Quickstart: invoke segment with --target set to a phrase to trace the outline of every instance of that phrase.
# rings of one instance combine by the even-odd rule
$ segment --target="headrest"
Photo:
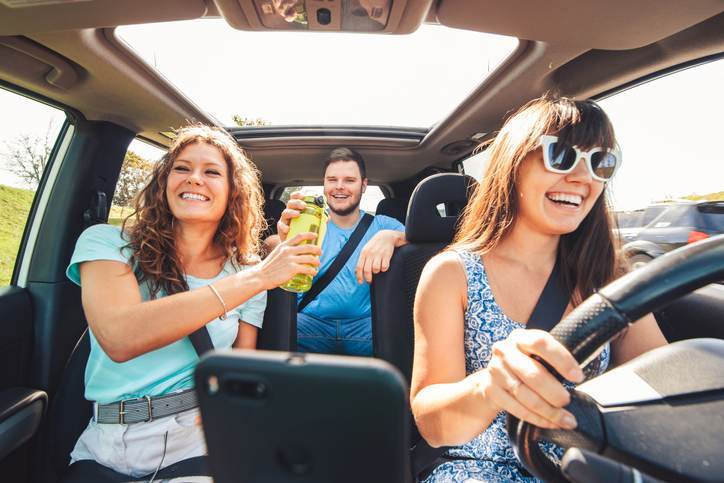
[[[384,198],[379,202],[375,211],[375,215],[385,215],[396,219],[405,225],[406,213],[408,204],[407,200],[403,200],[398,198]]]
[[[413,191],[408,208],[406,222],[406,240],[411,243],[432,243],[439,242],[446,243],[452,241],[459,216],[466,205],[470,194],[477,183],[472,177],[455,173],[441,173],[429,177],[421,181]],[[445,216],[441,215],[437,207],[443,204]]]

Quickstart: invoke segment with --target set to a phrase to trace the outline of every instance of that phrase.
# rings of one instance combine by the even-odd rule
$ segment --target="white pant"
[[[179,461],[207,454],[206,446],[202,428],[196,421],[200,411],[196,408],[184,412],[150,421],[131,424],[99,424],[92,419],[78,440],[71,454],[71,464],[76,461],[91,459],[118,472],[135,478],[152,473],[158,468],[163,468]]]

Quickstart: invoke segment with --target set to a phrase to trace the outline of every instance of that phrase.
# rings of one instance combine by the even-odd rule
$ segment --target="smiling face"
[[[218,224],[226,212],[229,195],[229,176],[227,164],[220,150],[213,146],[205,143],[199,142],[187,146],[180,151],[173,163],[167,179],[166,190],[166,195],[169,207],[175,219],[184,223],[191,223],[198,222]]]
[[[520,166],[516,183],[516,190],[518,198],[518,223],[545,234],[554,235],[563,235],[575,231],[590,211],[604,189],[604,183],[593,179],[585,162],[579,161],[572,172],[565,174],[552,173],[544,168],[541,149],[535,149],[523,159]]]
[[[339,216],[346,216],[355,212],[359,207],[362,195],[365,191],[367,186],[367,179],[362,179],[359,167],[355,161],[334,161],[326,168],[324,178],[324,194],[331,212]]]

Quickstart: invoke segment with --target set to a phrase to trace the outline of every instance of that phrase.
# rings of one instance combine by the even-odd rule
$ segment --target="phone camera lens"
[[[332,17],[331,12],[329,9],[325,8],[321,8],[317,10],[317,20],[320,25],[328,25],[331,23]]]
[[[207,384],[208,392],[209,395],[214,395],[218,393],[219,391],[219,382],[218,377],[214,375],[210,375],[207,380]]]
[[[234,397],[245,399],[258,400],[265,399],[268,395],[269,390],[267,384],[264,382],[256,380],[240,379],[227,379],[224,383],[224,388],[226,393]]]

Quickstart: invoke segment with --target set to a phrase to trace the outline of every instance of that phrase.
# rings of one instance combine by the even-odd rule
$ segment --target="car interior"
[[[507,115],[529,100],[550,91],[570,97],[600,99],[674,72],[724,58],[724,6],[721,1],[635,0],[583,1],[391,0],[370,11],[351,8],[349,2],[308,0],[284,22],[270,15],[264,0],[57,0],[0,0],[0,89],[61,109],[66,116],[49,154],[24,227],[8,285],[0,287],[0,480],[18,482],[56,482],[64,476],[70,450],[91,415],[91,404],[83,398],[83,373],[88,353],[88,336],[78,288],[64,274],[78,236],[87,226],[108,221],[121,167],[130,143],[136,138],[162,149],[171,143],[173,129],[195,121],[226,128],[260,169],[266,200],[265,215],[272,235],[284,205],[280,198],[285,187],[321,184],[320,162],[333,147],[348,146],[364,155],[370,184],[378,185],[385,197],[375,211],[405,222],[408,244],[394,254],[390,270],[372,282],[374,356],[397,368],[409,384],[412,361],[412,310],[417,282],[424,264],[452,240],[457,219],[476,181],[464,170],[462,162],[499,129]],[[519,39],[512,53],[452,110],[428,128],[361,125],[225,126],[171,83],[116,34],[120,26],[217,18],[235,29],[263,36],[273,30],[305,30],[298,35],[323,35],[332,32],[389,37],[409,35],[424,25],[503,35]],[[583,320],[596,343],[604,344],[633,314],[653,312],[668,341],[686,344],[655,355],[608,378],[608,388],[626,371],[644,372],[662,388],[656,401],[644,398],[602,403],[592,385],[580,391],[581,405],[600,414],[609,440],[592,431],[569,439],[520,425],[510,432],[527,467],[550,481],[566,481],[560,471],[541,461],[532,441],[545,437],[603,455],[667,481],[721,481],[724,426],[724,380],[718,371],[724,357],[724,267],[721,237],[682,248],[682,254],[654,260],[617,287],[601,293],[617,316],[601,321],[602,315],[569,321],[572,343],[584,359],[590,347],[581,345]],[[296,347],[296,300],[287,291],[270,291],[258,348],[293,352]],[[631,443],[634,435],[679,414],[685,423],[672,429],[691,442],[680,449],[660,447],[644,450]],[[411,424],[413,480],[432,458]],[[703,368],[701,380],[676,388],[671,381],[686,380],[693,365]],[[646,423],[635,424],[638,404],[648,410]],[[223,46],[239,54],[259,45]]]

